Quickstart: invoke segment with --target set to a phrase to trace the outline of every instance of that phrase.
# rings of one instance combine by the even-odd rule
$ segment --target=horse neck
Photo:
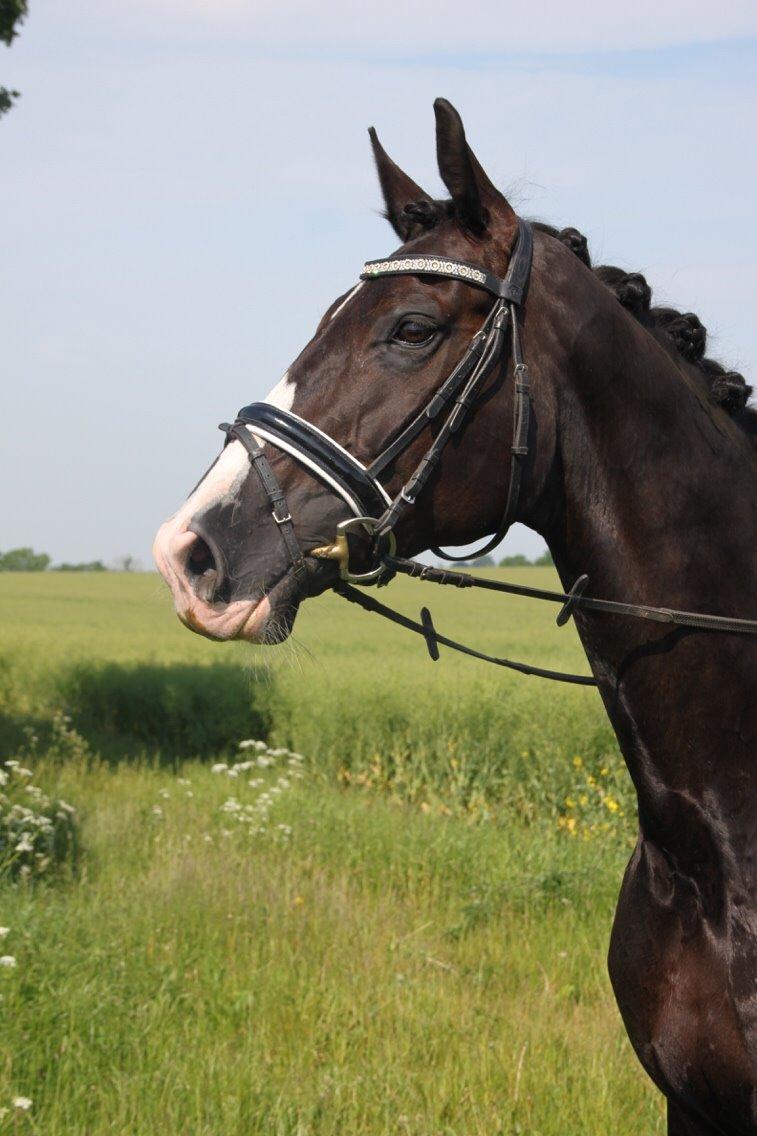
[[[596,317],[577,335],[555,390],[556,450],[552,481],[552,508],[542,526],[565,587],[586,571],[592,596],[753,618],[757,508],[757,464],[745,440],[724,414],[710,407],[692,379],[612,298],[608,308],[600,295],[595,304],[606,316],[600,336]],[[730,831],[737,845],[754,839],[755,795],[744,791],[757,731],[753,695],[757,656],[756,637],[674,630],[645,621],[580,612],[575,620],[606,707],[638,791],[642,829],[667,848],[709,845],[715,829]]]

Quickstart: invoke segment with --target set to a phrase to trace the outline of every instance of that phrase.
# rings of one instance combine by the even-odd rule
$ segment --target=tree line
[[[101,560],[85,562],[62,562],[54,565],[50,556],[43,552],[37,552],[28,546],[0,552],[0,571],[33,572],[53,571],[68,572],[140,571],[142,567],[135,558],[129,555],[119,557],[107,565]]]
[[[538,557],[531,559],[523,554],[514,554],[506,556],[497,561],[489,554],[464,562],[460,562],[459,568],[500,567],[507,568],[514,567],[553,566],[554,562],[551,554],[547,548]]]

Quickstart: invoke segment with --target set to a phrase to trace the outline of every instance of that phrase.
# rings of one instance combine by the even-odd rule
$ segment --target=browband
[[[372,260],[365,263],[361,277],[363,281],[383,276],[425,274],[455,279],[485,290],[495,297],[517,304],[522,302],[530,271],[533,247],[532,231],[530,226],[519,220],[517,242],[504,278],[499,277],[479,267],[464,261],[452,260],[445,256],[428,253],[416,256],[396,256],[381,260]]]

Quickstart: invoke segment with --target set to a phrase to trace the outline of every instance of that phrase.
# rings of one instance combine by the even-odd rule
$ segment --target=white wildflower
[[[10,769],[15,769],[20,765],[19,761],[14,759],[10,759],[5,761],[5,766]]]
[[[29,834],[23,834],[21,839],[15,846],[15,852],[21,854],[31,852],[34,850],[34,846],[28,835]]]
[[[152,814],[157,818],[162,818],[164,814],[162,808],[158,805],[154,805],[152,809]]]
[[[257,759],[256,765],[261,768],[266,768],[271,766],[274,764],[274,760],[272,758],[261,755]]]
[[[188,786],[192,784],[191,780],[189,778],[181,777],[177,779],[177,784],[184,786]]]
[[[63,810],[66,814],[74,814],[76,811],[76,809],[61,798],[57,802],[59,808]]]
[[[158,791],[158,796],[164,799],[170,799],[170,794],[169,789],[163,788]]]
[[[19,1110],[28,1111],[32,1106],[33,1102],[30,1098],[22,1096],[13,1097],[12,1103],[13,1107]]]
[[[15,770],[16,774],[23,777],[28,778],[33,777],[33,772],[27,768],[19,766],[17,766]]]
[[[0,926],[0,940],[4,939],[10,932],[10,928],[8,927]]]
[[[10,955],[0,956],[0,967],[8,969],[15,969],[17,966],[17,961],[15,957]]]
[[[0,769],[0,786],[6,785],[8,781],[8,774],[4,770]]]
[[[228,768],[227,763],[214,763],[211,768],[211,773],[216,774],[224,773]]]

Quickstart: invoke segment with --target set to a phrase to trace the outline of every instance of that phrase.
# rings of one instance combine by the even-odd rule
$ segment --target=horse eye
[[[418,346],[428,343],[434,336],[437,330],[435,325],[430,321],[417,317],[409,317],[402,320],[396,328],[392,337],[394,341],[407,345]]]

